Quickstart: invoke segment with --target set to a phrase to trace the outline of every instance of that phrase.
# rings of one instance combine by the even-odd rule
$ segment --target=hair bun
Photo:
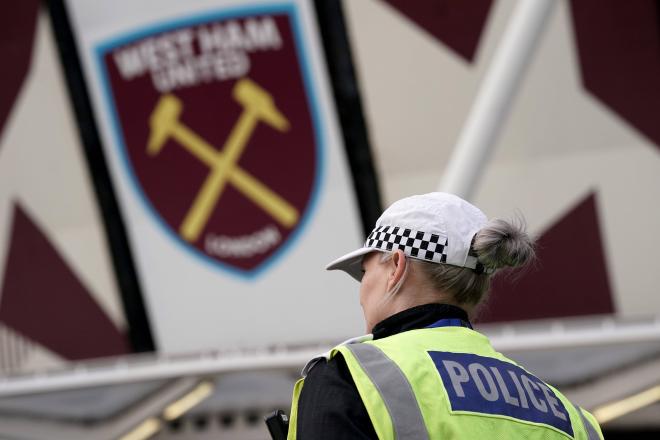
[[[533,240],[527,235],[525,222],[520,216],[510,221],[499,219],[491,219],[475,236],[473,247],[478,259],[485,267],[496,269],[504,267],[516,267],[524,265],[533,259],[535,254]]]

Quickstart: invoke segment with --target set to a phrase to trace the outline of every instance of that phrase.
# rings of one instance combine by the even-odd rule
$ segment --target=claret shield
[[[293,240],[310,212],[318,188],[321,162],[320,128],[317,123],[313,85],[307,72],[305,47],[298,37],[296,11],[289,6],[278,10],[232,12],[169,24],[133,34],[99,45],[98,60],[105,81],[117,142],[131,186],[156,223],[183,249],[232,272],[250,276],[259,272]]]

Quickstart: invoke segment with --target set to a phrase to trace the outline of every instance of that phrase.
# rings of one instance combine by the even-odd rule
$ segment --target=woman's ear
[[[398,284],[404,275],[405,271],[406,264],[408,264],[406,257],[404,253],[401,249],[398,249],[392,253],[392,257],[388,263],[388,279],[387,290],[390,291]]]

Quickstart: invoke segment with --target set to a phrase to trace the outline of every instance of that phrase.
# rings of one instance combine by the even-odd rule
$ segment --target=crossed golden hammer
[[[245,78],[238,81],[232,90],[232,96],[243,108],[242,112],[224,144],[220,152],[200,136],[183,124],[179,119],[183,106],[181,100],[171,94],[162,95],[150,117],[150,125],[151,131],[147,146],[147,152],[153,156],[159,154],[170,136],[194,156],[209,167],[210,171],[182,223],[179,230],[182,237],[191,243],[198,239],[228,182],[284,226],[290,228],[297,222],[299,215],[297,209],[239,166],[238,162],[258,123],[262,121],[282,132],[289,130],[289,122],[277,109],[270,94],[250,79]]]

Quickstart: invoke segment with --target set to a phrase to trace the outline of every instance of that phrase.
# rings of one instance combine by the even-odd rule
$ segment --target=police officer
[[[331,439],[389,439],[412,440],[457,439],[602,439],[601,430],[592,415],[573,404],[557,390],[493,349],[486,337],[473,330],[468,319],[485,299],[493,273],[499,268],[522,266],[533,258],[533,244],[521,225],[498,219],[489,221],[479,209],[458,197],[443,192],[407,197],[396,202],[383,213],[363,247],[332,262],[327,268],[343,270],[360,282],[360,300],[369,334],[343,343],[325,355],[309,362],[294,389],[288,439],[316,440]]]

